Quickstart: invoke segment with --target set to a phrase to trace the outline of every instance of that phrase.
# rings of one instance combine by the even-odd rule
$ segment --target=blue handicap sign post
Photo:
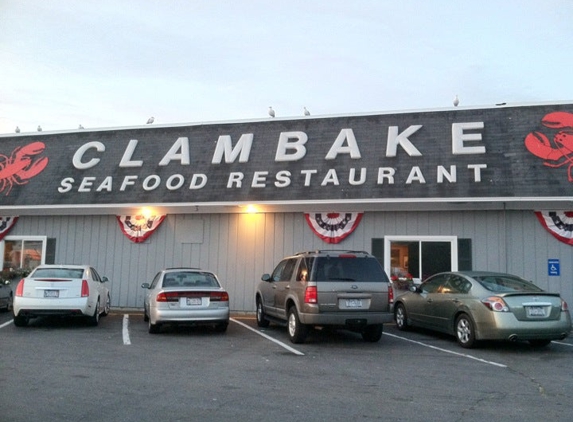
[[[551,276],[560,276],[560,263],[559,259],[549,259],[548,262],[548,275]]]

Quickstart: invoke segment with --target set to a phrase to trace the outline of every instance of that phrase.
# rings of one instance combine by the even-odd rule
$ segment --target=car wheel
[[[375,324],[373,325],[368,325],[364,330],[362,333],[363,340],[367,341],[368,342],[377,342],[381,339],[383,332],[383,324]]]
[[[100,312],[100,307],[99,298],[98,298],[94,312],[94,314],[90,317],[88,317],[88,324],[91,326],[96,326],[99,324]]]
[[[102,312],[101,316],[106,316],[109,314],[111,307],[111,300],[109,295],[108,293],[107,297],[103,312]]]
[[[17,327],[25,327],[28,323],[29,319],[27,317],[21,316],[15,316],[13,317],[14,325]]]
[[[148,319],[148,332],[151,334],[158,334],[160,331],[160,324],[153,324],[149,318]]]
[[[472,348],[475,343],[475,332],[473,323],[469,316],[465,314],[461,314],[456,320],[455,328],[456,336],[457,341],[459,345],[465,348]]]
[[[407,319],[407,313],[405,308],[403,304],[400,303],[396,305],[395,312],[395,320],[397,328],[402,331],[406,331],[409,327],[409,325]]]
[[[216,324],[214,330],[215,328],[215,332],[220,333],[225,333],[228,327],[228,323],[218,323],[220,324]]]
[[[257,325],[262,328],[267,328],[270,324],[270,323],[266,318],[262,303],[260,299],[257,299],[256,310],[256,317]]]
[[[308,333],[308,326],[301,323],[295,306],[291,306],[288,311],[288,332],[289,338],[291,342],[296,344],[304,342]]]
[[[148,322],[149,321],[149,317],[145,308],[144,309],[144,314],[143,316],[144,322]]]
[[[547,339],[537,339],[535,340],[529,340],[530,345],[535,348],[540,348],[548,346],[551,342],[551,340]]]

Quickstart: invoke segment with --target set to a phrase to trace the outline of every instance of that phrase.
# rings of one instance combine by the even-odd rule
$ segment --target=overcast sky
[[[154,1],[142,0],[0,0],[0,133],[12,133],[17,125],[24,132],[35,131],[39,123],[46,130],[113,127],[144,125],[150,116],[155,116],[155,124],[190,123],[266,118],[269,105],[274,107],[277,117],[301,117],[305,105],[314,116],[452,107],[453,98],[458,93],[461,107],[492,105],[496,103],[531,103],[573,100],[573,0],[371,0],[303,0]]]

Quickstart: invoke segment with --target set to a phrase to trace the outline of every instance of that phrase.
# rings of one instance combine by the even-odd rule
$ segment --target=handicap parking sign
[[[548,275],[551,276],[560,276],[560,263],[559,259],[549,259],[548,262]]]

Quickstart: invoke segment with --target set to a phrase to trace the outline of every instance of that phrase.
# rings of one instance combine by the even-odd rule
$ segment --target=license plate
[[[44,290],[44,297],[47,298],[59,298],[59,291],[57,290]]]
[[[201,305],[202,303],[202,299],[200,298],[185,298],[187,299],[186,304],[189,306],[194,306]]]
[[[360,299],[346,299],[346,307],[349,308],[361,308],[362,306],[362,300]]]
[[[546,316],[546,312],[544,307],[538,306],[530,306],[528,307],[527,308],[527,315],[530,317],[544,317]]]

